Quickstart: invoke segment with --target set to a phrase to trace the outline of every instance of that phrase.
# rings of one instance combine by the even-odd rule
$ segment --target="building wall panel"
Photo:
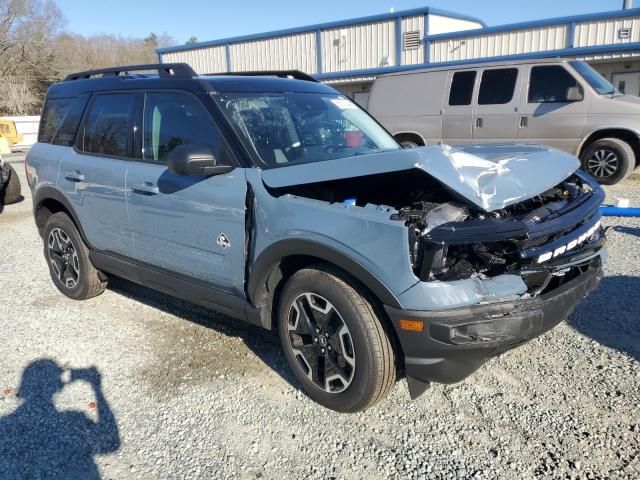
[[[333,72],[364,69],[395,65],[395,20],[385,21],[341,27],[322,31],[323,72]]]
[[[640,16],[634,17],[607,19],[580,23],[576,24],[574,43],[574,47],[579,47],[609,44],[620,44],[640,41]],[[631,28],[630,37],[625,39],[620,39],[618,33],[621,28]]]
[[[483,35],[476,35],[462,38],[435,40],[431,42],[431,62],[439,62],[463,60],[537,52],[561,49],[566,47],[568,35],[568,29],[566,25],[554,25],[545,27],[517,30]]]
[[[231,71],[271,70],[286,69],[297,69],[309,73],[317,73],[316,38],[316,32],[312,31],[299,34],[232,44],[230,45],[231,61]]]
[[[429,14],[428,25],[430,35],[474,29],[482,28],[484,26],[480,23],[468,20],[455,18],[439,15]]]
[[[419,31],[421,40],[424,38],[425,32],[424,26],[425,20],[424,14],[402,18],[402,32],[415,31]],[[407,65],[424,63],[424,45],[421,41],[419,48],[408,50],[402,50],[401,64]]]
[[[163,63],[187,63],[199,74],[227,72],[225,45],[201,48],[167,53],[162,55],[162,59]]]

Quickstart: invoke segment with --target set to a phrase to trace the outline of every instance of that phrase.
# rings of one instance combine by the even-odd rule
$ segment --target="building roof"
[[[486,24],[478,18],[454,12],[430,7],[422,7],[413,9],[405,10],[389,13],[367,16],[331,22],[310,25],[261,33],[186,44],[162,48],[159,48],[155,51],[160,54],[208,47],[268,38],[271,38],[312,31],[323,30],[345,26],[355,25],[400,18],[421,14],[425,15],[432,14],[461,20],[465,20],[478,23],[486,28]]]

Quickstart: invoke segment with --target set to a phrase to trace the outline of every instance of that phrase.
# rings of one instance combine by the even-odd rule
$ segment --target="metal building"
[[[214,73],[255,70],[299,69],[325,82],[330,83],[360,103],[365,104],[371,82],[379,75],[395,71],[486,60],[568,56],[587,60],[621,90],[634,95],[640,95],[640,8],[631,8],[615,11],[488,27],[481,20],[460,14],[427,7],[297,28],[158,49],[160,63],[187,62],[199,73]]]

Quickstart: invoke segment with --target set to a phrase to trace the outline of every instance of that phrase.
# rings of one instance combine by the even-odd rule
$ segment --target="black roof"
[[[64,81],[54,84],[50,87],[47,94],[49,98],[64,98],[75,97],[82,94],[103,91],[149,89],[182,89],[197,93],[210,92],[233,93],[274,93],[291,92],[335,94],[339,92],[328,86],[317,82],[311,77],[301,72],[293,71],[249,72],[240,72],[232,74],[197,75],[187,64],[161,64],[159,65],[145,65],[129,66],[81,72],[67,76]],[[151,71],[156,69],[157,73],[131,73],[137,71]]]

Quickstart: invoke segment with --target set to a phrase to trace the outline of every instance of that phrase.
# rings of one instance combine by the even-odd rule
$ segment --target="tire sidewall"
[[[622,140],[614,139],[602,139],[594,142],[586,149],[581,159],[582,166],[584,170],[601,184],[612,185],[619,182],[627,177],[634,169],[635,161],[631,147]],[[597,177],[591,173],[587,166],[588,160],[596,151],[602,149],[608,149],[614,151],[619,160],[619,166],[617,172],[606,178]]]
[[[65,295],[73,299],[79,299],[85,296],[89,287],[87,281],[89,273],[86,260],[87,256],[87,249],[78,232],[76,227],[68,216],[62,213],[58,213],[51,216],[46,222],[43,234],[44,246],[44,253],[47,264],[52,280],[57,288]],[[48,241],[50,232],[55,228],[59,228],[68,236],[76,252],[78,258],[80,277],[75,287],[71,288],[67,287],[56,275],[50,262]]]
[[[368,396],[371,385],[372,352],[371,341],[360,319],[360,315],[339,284],[330,281],[331,275],[321,271],[312,271],[306,270],[304,275],[295,274],[292,278],[294,282],[289,281],[283,290],[280,300],[278,315],[278,330],[283,350],[293,373],[312,399],[330,409],[345,412],[356,411],[363,399]],[[335,393],[329,393],[320,388],[305,376],[293,354],[288,337],[288,313],[292,303],[299,295],[306,292],[315,293],[327,299],[341,315],[350,332],[352,338],[355,358],[355,368],[353,380],[343,392]]]
[[[409,140],[401,140],[403,141],[399,141],[399,142],[403,148],[409,149],[414,148],[418,148],[420,145],[417,143],[413,141]]]

